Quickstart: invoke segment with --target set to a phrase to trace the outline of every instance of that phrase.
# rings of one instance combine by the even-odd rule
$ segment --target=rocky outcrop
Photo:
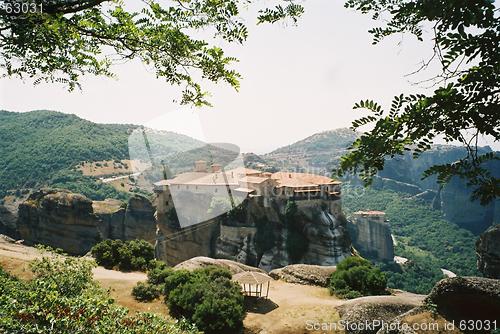
[[[337,218],[338,212],[329,208],[327,202],[310,200],[297,203],[298,210],[294,226],[286,223],[280,212],[284,212],[283,203],[276,201],[267,207],[263,207],[256,201],[247,203],[246,212],[245,226],[240,226],[242,222],[232,221],[226,221],[221,224],[220,235],[216,244],[216,255],[245,263],[268,271],[294,263],[300,263],[327,266],[335,265],[350,254],[350,240],[343,220]],[[301,248],[303,252],[295,252],[290,254],[291,248]]]
[[[380,177],[414,185],[421,189],[437,191],[436,196],[432,202],[432,208],[442,209],[447,220],[478,234],[482,232],[494,223],[500,223],[500,200],[493,201],[486,205],[481,205],[479,201],[471,201],[471,197],[474,187],[469,186],[466,181],[455,176],[440,190],[435,175],[422,179],[423,172],[434,165],[449,164],[464,158],[467,154],[465,148],[461,147],[445,145],[434,145],[432,149],[421,154],[417,159],[413,159],[411,153],[392,159],[388,159],[385,163],[384,169],[379,173]],[[484,163],[483,167],[495,177],[500,177],[500,161],[493,160]],[[478,151],[480,155],[493,151],[488,147],[480,147]],[[414,194],[414,190],[401,188],[401,190]],[[393,185],[388,183],[388,187]]]
[[[282,280],[286,282],[307,285],[313,285],[325,287],[327,286],[331,275],[336,270],[336,266],[325,266],[301,264],[293,264],[285,267],[272,270],[269,274],[272,278]]]
[[[42,244],[61,249],[70,254],[81,255],[87,253],[96,242],[105,239],[119,239],[123,240],[142,239],[154,243],[156,229],[156,225],[153,215],[153,207],[147,199],[139,196],[131,198],[128,205],[116,200],[96,201],[94,202],[82,195],[72,193],[66,190],[54,189],[42,189],[30,195],[26,201],[19,205],[19,215],[17,223],[17,229],[21,238],[28,244]]]
[[[353,214],[352,220],[349,225],[349,231],[355,248],[363,256],[372,259],[382,261],[393,261],[394,257],[394,246],[389,223],[385,220],[385,216],[384,212],[374,211],[360,211]]]
[[[458,324],[455,323],[451,320],[449,321],[439,314],[432,312],[427,308],[423,306],[414,308],[407,312],[400,315],[385,323],[386,324],[375,333],[380,334],[419,334],[425,331],[417,330],[420,328],[426,328],[425,332],[455,334],[462,334],[463,332],[459,330]]]
[[[464,320],[474,319],[475,320],[481,320],[500,321],[500,280],[478,277],[455,277],[441,280],[434,287],[426,300],[427,303],[435,305],[438,313],[446,316],[447,319]]]
[[[493,201],[489,204],[483,205],[477,200],[472,202],[470,196],[470,191],[464,191],[464,189],[468,189],[467,182],[455,176],[444,186],[440,194],[441,208],[444,214],[444,218],[478,235],[492,225],[495,219],[495,206],[497,201]],[[497,217],[497,221],[500,222],[500,217]]]
[[[143,196],[136,195],[130,198],[126,207],[125,216],[123,223],[123,237],[119,239],[125,240],[142,239],[151,243],[155,243],[156,231],[156,222],[154,216],[155,210],[151,202]]]
[[[169,265],[174,266],[182,262],[198,256],[212,257],[214,253],[215,241],[219,233],[219,223],[216,219],[211,221],[185,229],[181,229],[158,222],[158,227],[156,238],[155,248],[156,258],[165,262]]]
[[[103,222],[94,215],[92,205],[92,201],[82,195],[76,194],[63,190],[56,190],[42,189],[30,195],[27,200],[19,206],[18,230],[21,238],[28,244],[42,244],[61,249],[71,254],[84,254],[89,251],[93,244],[102,239],[101,231]]]
[[[18,238],[19,236],[17,229],[18,211],[19,204],[24,200],[13,197],[3,199],[0,205],[0,233],[10,236],[14,238]]]
[[[306,252],[302,258],[300,263],[313,264],[325,266],[331,266],[335,265],[350,255],[350,240],[345,223],[342,219],[338,218],[325,210],[319,211],[319,216],[317,220],[310,221],[306,223],[303,230],[308,242],[308,247]]]
[[[300,263],[320,265],[335,265],[350,254],[351,244],[346,229],[346,221],[339,218],[340,214],[339,201],[335,202],[318,200],[297,201],[298,211],[294,227],[295,236],[300,236],[292,240],[290,224],[285,224],[284,215],[286,202],[273,200],[264,206],[262,198],[252,198],[245,200],[238,215],[223,215],[197,225],[183,229],[175,225],[175,216],[166,212],[157,212],[158,220],[158,230],[156,246],[157,257],[171,265],[175,265],[192,257],[201,256],[226,259],[236,261],[268,271],[294,263]],[[293,257],[289,255],[292,248],[300,248],[301,252]],[[296,244],[299,240],[302,244]]]
[[[500,279],[500,224],[491,227],[482,234],[479,238],[476,243],[476,252],[478,260],[477,263],[479,271],[481,271],[485,277],[492,278]]]
[[[179,269],[194,270],[203,268],[209,266],[216,266],[224,268],[229,270],[233,275],[241,272],[250,271],[260,272],[264,273],[264,271],[258,268],[253,267],[245,265],[241,263],[229,260],[221,259],[215,259],[207,257],[195,257],[180,263],[175,266],[174,269]]]
[[[124,223],[123,225],[125,214],[125,204],[119,200],[111,199],[107,199],[103,201],[94,201],[92,205],[94,213],[102,220],[103,224],[101,224],[101,233],[106,236],[110,239],[122,239],[124,236]]]

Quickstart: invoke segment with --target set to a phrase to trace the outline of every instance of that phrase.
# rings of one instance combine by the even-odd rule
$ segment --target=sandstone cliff
[[[21,198],[13,196],[7,196],[1,200],[0,207],[0,234],[4,234],[16,239],[20,237],[17,230],[18,210],[19,205],[28,197],[25,195]]]
[[[18,230],[21,237],[27,244],[43,244],[62,249],[71,254],[83,254],[89,251],[93,244],[102,239],[100,231],[102,222],[94,215],[92,207],[92,201],[82,195],[70,193],[69,191],[59,190],[52,190],[42,189],[30,195],[28,199],[19,206]]]
[[[485,277],[491,278],[500,279],[500,225],[496,225],[491,227],[482,234],[476,243],[476,251],[478,259],[478,269],[482,272]]]
[[[123,235],[120,239],[124,240],[141,239],[145,240],[151,243],[155,243],[156,231],[156,223],[154,215],[155,210],[151,202],[147,198],[137,195],[129,199],[126,209],[123,224]]]
[[[201,224],[185,229],[175,226],[174,215],[168,214],[158,214],[157,256],[171,265],[174,265],[195,256],[203,256],[227,259],[263,269],[267,271],[294,263],[301,263],[321,265],[335,265],[350,254],[350,242],[344,221],[336,218],[340,213],[339,203],[317,200],[305,201],[299,204],[293,224],[285,219],[285,202],[273,201],[263,206],[262,199],[254,198],[245,201],[237,214],[223,215]]]
[[[361,211],[354,214],[352,220],[349,224],[349,231],[355,248],[360,252],[362,256],[372,259],[382,261],[393,261],[394,257],[394,247],[389,223],[384,219],[385,215],[383,212],[371,211],[365,212]]]
[[[70,254],[81,255],[87,253],[96,242],[105,239],[119,239],[123,240],[142,239],[154,243],[156,228],[156,223],[153,216],[154,212],[152,205],[147,199],[139,196],[134,197],[126,204],[116,200],[96,201],[94,202],[82,195],[72,193],[66,190],[52,189],[43,189],[31,194],[19,207],[19,216],[17,222],[17,229],[19,236],[29,244],[42,244],[61,249]]]

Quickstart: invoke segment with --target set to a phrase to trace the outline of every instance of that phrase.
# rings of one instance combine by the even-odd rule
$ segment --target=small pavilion
[[[246,271],[233,275],[232,280],[239,283],[243,289],[243,294],[246,296],[250,296],[267,299],[269,294],[269,290],[270,282],[272,278],[266,274],[259,272]],[[263,293],[264,289],[266,290],[265,294]],[[265,286],[267,282],[267,288]]]

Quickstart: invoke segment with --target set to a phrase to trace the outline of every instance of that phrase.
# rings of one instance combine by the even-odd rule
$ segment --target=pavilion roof
[[[258,272],[245,271],[234,275],[232,276],[232,280],[237,282],[241,284],[249,284],[254,285],[266,283],[272,280],[272,278],[266,274]]]

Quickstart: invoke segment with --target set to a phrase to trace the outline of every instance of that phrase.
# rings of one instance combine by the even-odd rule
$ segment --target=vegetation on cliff
[[[387,280],[385,274],[378,268],[372,265],[368,260],[358,257],[353,256],[342,260],[337,266],[336,271],[332,273],[329,283],[329,287],[330,293],[342,298],[352,299],[353,298],[357,298],[362,296],[387,294],[386,290]]]
[[[92,279],[93,261],[63,256],[52,255],[32,262],[31,267],[35,277],[29,281],[20,280],[8,274],[0,268],[0,332],[5,333],[115,333],[119,334],[160,333],[176,334],[187,333],[197,333],[193,326],[184,321],[176,324],[153,314],[141,313],[130,315],[127,309],[116,305],[107,292],[100,288]]]
[[[107,239],[98,243],[92,247],[91,252],[97,263],[108,269],[116,268],[122,271],[133,271],[135,270],[144,271],[148,269],[154,260],[154,248],[151,244],[144,240],[133,240],[127,241]]]

